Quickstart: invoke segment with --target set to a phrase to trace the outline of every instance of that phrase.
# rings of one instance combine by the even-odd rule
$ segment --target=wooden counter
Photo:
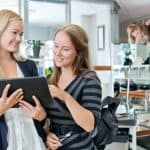
[[[92,69],[94,69],[96,71],[109,71],[113,68],[110,66],[93,66]]]
[[[150,93],[150,90],[137,90],[135,91],[130,91],[129,94],[130,97],[141,98],[145,98],[145,93],[148,93],[146,92]],[[121,91],[120,94],[122,96],[127,96],[127,91]]]
[[[136,129],[137,136],[141,136],[150,135],[150,121],[149,120],[145,120],[145,122],[141,123],[140,122]]]
[[[150,128],[149,128],[138,126],[136,130],[137,137],[138,136],[143,136],[150,135]]]

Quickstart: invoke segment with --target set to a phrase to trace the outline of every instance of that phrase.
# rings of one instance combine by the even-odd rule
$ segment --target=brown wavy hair
[[[81,71],[81,70],[86,69],[90,69],[90,65],[89,52],[88,38],[86,33],[84,29],[81,26],[73,24],[69,24],[69,25],[64,26],[58,29],[55,34],[54,36],[54,40],[57,33],[63,31],[68,35],[76,50],[77,54],[77,56],[73,63],[72,68],[73,72],[75,75],[79,75]],[[54,70],[52,75],[50,79],[49,78],[49,83],[57,85],[57,83],[61,73],[61,69],[54,64]]]
[[[135,43],[136,39],[137,38],[133,36],[132,33],[138,30],[140,30],[140,27],[135,23],[131,23],[133,24],[128,25],[127,29],[128,37],[128,42],[133,43]]]

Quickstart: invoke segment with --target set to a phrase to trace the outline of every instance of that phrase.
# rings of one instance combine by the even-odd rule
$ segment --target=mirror
[[[150,64],[148,61],[147,63],[147,59],[149,59],[150,55],[150,47],[144,44],[135,44],[137,45],[133,44],[125,43],[119,43],[121,44],[117,44],[113,45],[112,52],[113,50],[113,65],[129,65],[130,62],[129,62],[131,59],[131,64],[134,65],[146,65]]]

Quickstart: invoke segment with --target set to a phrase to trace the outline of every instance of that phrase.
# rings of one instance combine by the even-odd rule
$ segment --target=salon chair
[[[137,137],[137,145],[147,150],[150,150],[150,135],[146,135],[148,136],[141,136]]]

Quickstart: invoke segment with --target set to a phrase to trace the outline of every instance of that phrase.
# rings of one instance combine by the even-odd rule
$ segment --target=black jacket
[[[17,61],[17,63],[23,73],[25,77],[38,76],[37,68],[35,63],[34,62],[30,60],[28,60],[21,62],[22,61]],[[0,150],[7,150],[8,143],[7,142],[7,136],[8,130],[7,125],[5,121],[4,115],[3,114],[0,118]],[[46,134],[43,128],[44,122],[40,122],[36,120],[34,120],[34,123],[36,127],[38,133],[45,142],[46,139]]]

